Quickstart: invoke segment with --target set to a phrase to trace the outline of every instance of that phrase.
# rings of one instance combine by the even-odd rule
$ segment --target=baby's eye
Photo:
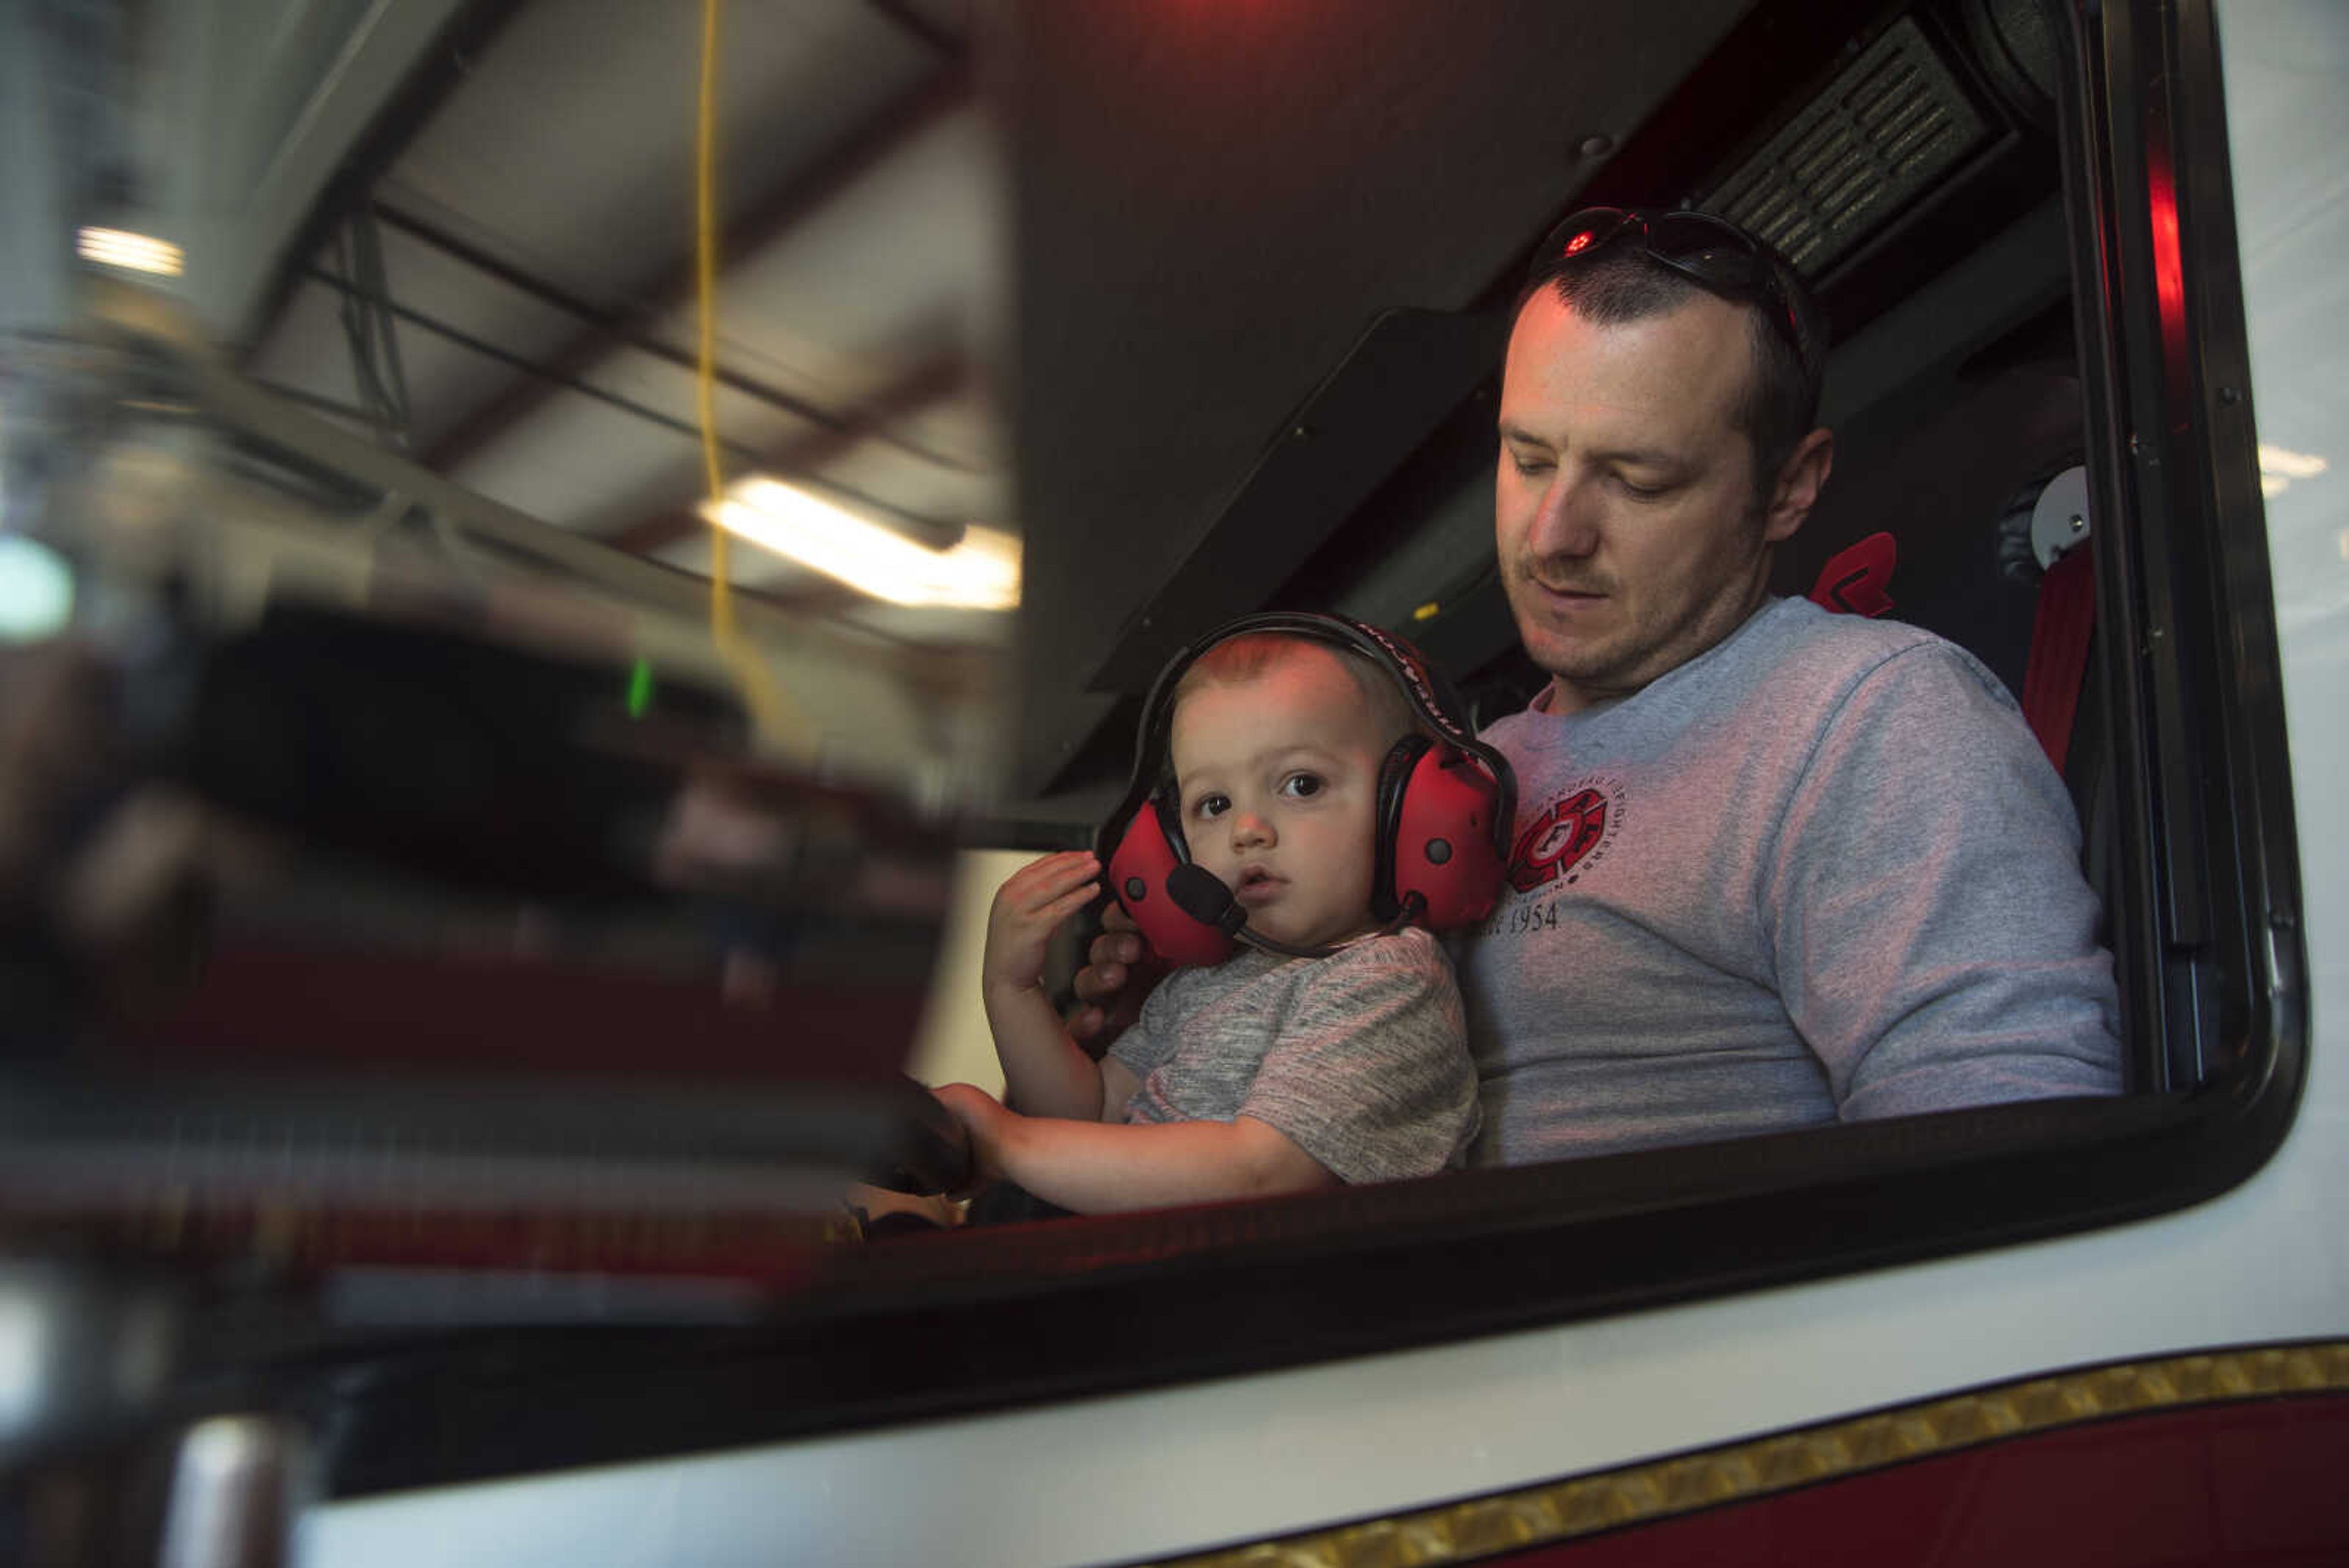
[[[1309,772],[1300,772],[1290,775],[1282,782],[1281,793],[1295,798],[1309,798],[1320,793],[1327,785],[1319,774]]]
[[[1192,815],[1204,819],[1210,819],[1223,814],[1229,806],[1228,797],[1221,794],[1210,793],[1201,796],[1192,805]]]

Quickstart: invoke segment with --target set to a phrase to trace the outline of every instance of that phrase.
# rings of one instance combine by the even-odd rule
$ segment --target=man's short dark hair
[[[1750,298],[1720,296],[1744,309],[1754,370],[1738,413],[1737,425],[1750,436],[1756,508],[1768,506],[1782,465],[1816,424],[1826,356],[1826,332],[1816,300],[1795,269],[1775,249],[1756,241],[1790,309],[1799,349],[1764,316],[1764,307]],[[1700,292],[1713,292],[1626,244],[1583,260],[1555,262],[1537,269],[1518,294],[1511,319],[1537,289],[1547,285],[1575,314],[1598,325],[1623,325],[1667,313]]]

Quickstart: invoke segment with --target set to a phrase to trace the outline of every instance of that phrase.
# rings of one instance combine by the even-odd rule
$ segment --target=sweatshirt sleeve
[[[2003,687],[1961,651],[1932,643],[1903,649],[1865,671],[1841,698],[1799,780],[1768,868],[1764,904],[1781,994],[1796,1029],[1822,1061],[1843,1119],[1861,1119],[2016,1099],[2117,1092],[2121,1087],[2116,994],[2110,956],[2096,943],[2096,900],[2079,871],[2079,834],[2069,797]]]

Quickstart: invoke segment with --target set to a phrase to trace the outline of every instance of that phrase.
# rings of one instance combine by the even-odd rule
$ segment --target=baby
[[[1216,966],[1180,970],[1160,985],[1098,1064],[1069,1037],[1039,977],[1051,932],[1099,894],[1101,861],[1086,851],[1047,855],[1009,877],[993,901],[982,965],[984,1003],[1015,1112],[968,1084],[937,1092],[968,1133],[982,1175],[1006,1178],[1043,1200],[1085,1214],[1241,1198],[1433,1173],[1458,1163],[1478,1126],[1476,1076],[1465,1046],[1461,1002],[1446,956],[1428,931],[1375,917],[1373,887],[1381,767],[1391,745],[1414,729],[1414,715],[1392,680],[1364,658],[1308,636],[1251,631],[1212,646],[1186,669],[1174,691],[1168,747],[1188,857],[1231,890],[1253,934],[1330,956],[1291,957],[1245,947]]]

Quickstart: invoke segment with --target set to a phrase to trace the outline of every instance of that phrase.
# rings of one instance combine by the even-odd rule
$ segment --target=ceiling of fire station
[[[1416,0],[1154,0],[994,5],[969,0],[729,0],[719,82],[719,417],[734,470],[797,479],[905,529],[981,524],[1024,538],[1029,586],[1020,615],[881,606],[763,550],[733,552],[742,588],[927,645],[1020,648],[1027,730],[1079,734],[1110,706],[1090,685],[1128,619],[1206,532],[1282,421],[1391,306],[1457,310],[1488,295],[1601,162],[1738,20],[1746,0],[1630,7],[1607,0],[1502,0],[1466,8]],[[551,523],[690,571],[707,571],[694,403],[693,159],[699,7],[682,0],[479,0],[450,14],[350,147],[243,333],[246,370],[324,405],[361,401],[344,306],[367,274],[351,218],[371,214],[408,400],[409,451],[440,473]]]

